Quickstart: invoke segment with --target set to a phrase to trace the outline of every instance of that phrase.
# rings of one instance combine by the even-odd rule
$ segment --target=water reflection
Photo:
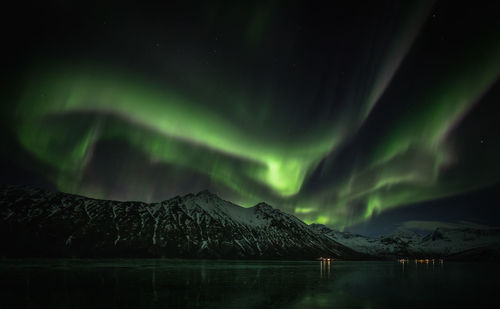
[[[331,264],[333,261],[333,259],[327,258],[320,258],[320,263],[319,261],[320,267],[320,278],[330,278],[331,270]]]
[[[496,299],[495,283],[499,274],[499,267],[495,264],[478,264],[448,263],[446,267],[437,267],[443,264],[438,260],[426,262],[407,260],[395,262],[352,262],[328,260],[296,262],[270,261],[259,262],[251,261],[211,261],[153,260],[118,260],[90,261],[86,260],[0,261],[0,308],[24,307],[29,308],[219,308],[361,308],[410,307],[414,304],[433,307],[441,306],[448,307],[473,301],[477,307],[481,302],[499,303]]]
[[[429,265],[432,265],[432,269],[434,269],[435,265],[437,264],[442,267],[444,263],[444,259],[424,258],[426,259],[414,259],[413,261],[416,267],[420,264],[425,264],[426,268],[429,268]],[[403,272],[405,269],[405,265],[410,263],[410,259],[406,258],[402,258],[397,260],[397,262],[401,265]]]

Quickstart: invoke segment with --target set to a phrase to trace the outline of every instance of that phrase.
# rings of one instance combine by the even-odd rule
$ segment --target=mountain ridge
[[[206,190],[155,203],[131,201],[124,202],[94,199],[82,196],[25,187],[1,186],[0,191],[0,214],[2,222],[0,229],[0,240],[5,244],[2,257],[162,257],[209,258],[313,259],[323,256],[348,259],[368,258],[365,254],[361,254],[313,231],[308,225],[297,218],[265,203],[259,203],[252,207],[245,208],[225,200]]]
[[[207,190],[175,197],[157,203],[147,203],[136,201],[115,201],[89,198],[79,195],[47,191],[38,188],[1,185],[0,190],[0,240],[4,245],[0,257],[151,257],[277,259],[316,259],[320,257],[330,257],[341,259],[446,258],[452,260],[479,260],[500,258],[500,229],[438,228],[426,235],[420,235],[408,229],[397,229],[390,234],[374,238],[335,230],[320,224],[308,225],[299,219],[264,202],[245,208],[226,200]]]
[[[356,251],[370,255],[381,259],[408,258],[441,258],[463,260],[475,260],[496,259],[500,258],[500,229],[481,229],[465,227],[463,228],[450,228],[438,227],[433,231],[425,235],[421,235],[409,230],[397,230],[387,235],[371,238],[366,236],[337,231],[320,224],[312,224],[311,227],[319,233],[326,235],[332,239]]]

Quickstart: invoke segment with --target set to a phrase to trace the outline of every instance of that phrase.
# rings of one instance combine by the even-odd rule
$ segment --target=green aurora
[[[500,37],[494,32],[479,37],[448,61],[450,68],[432,70],[433,83],[415,83],[408,86],[403,97],[397,98],[405,104],[397,104],[397,116],[385,116],[383,125],[363,143],[357,154],[345,160],[342,151],[358,143],[357,138],[368,127],[379,120],[372,113],[390,97],[390,89],[395,77],[414,45],[419,46],[418,35],[429,14],[430,6],[420,6],[407,15],[390,42],[376,51],[381,60],[373,62],[369,74],[348,89],[342,98],[333,94],[329,100],[334,101],[333,112],[318,120],[303,123],[300,114],[308,107],[307,96],[300,96],[302,106],[287,112],[286,97],[271,91],[254,92],[243,84],[225,76],[213,78],[201,69],[191,69],[191,91],[117,66],[85,63],[71,64],[52,61],[29,71],[22,93],[11,114],[12,126],[20,145],[47,168],[42,173],[62,191],[101,198],[138,199],[148,201],[155,199],[150,182],[143,183],[125,169],[105,172],[138,189],[120,196],[113,195],[105,188],[93,185],[86,177],[99,143],[120,141],[143,155],[149,165],[170,165],[173,174],[171,181],[187,173],[209,179],[211,188],[224,198],[247,207],[265,201],[310,223],[316,222],[342,228],[368,220],[375,214],[413,203],[435,199],[486,187],[499,182],[498,169],[485,170],[486,162],[475,172],[458,177],[450,176],[445,173],[455,165],[461,154],[456,151],[454,130],[497,82],[500,72]],[[260,8],[248,24],[246,41],[249,46],[259,45],[273,7]],[[216,91],[221,80],[224,84],[224,91]],[[410,57],[418,59],[418,52]]]

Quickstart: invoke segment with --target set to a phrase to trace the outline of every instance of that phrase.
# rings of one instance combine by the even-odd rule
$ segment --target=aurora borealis
[[[500,20],[494,3],[472,8],[445,1],[356,3],[320,8],[304,2],[230,3],[214,1],[198,5],[160,4],[140,7],[130,4],[84,5],[56,3],[31,9],[22,19],[30,22],[9,37],[13,59],[7,72],[12,74],[4,85],[3,116],[4,145],[2,157],[65,192],[107,199],[154,201],[207,188],[226,199],[247,207],[265,201],[306,221],[344,228],[370,221],[373,217],[392,210],[498,186],[500,181],[499,107],[500,93]],[[21,180],[30,185],[31,179],[27,176]]]

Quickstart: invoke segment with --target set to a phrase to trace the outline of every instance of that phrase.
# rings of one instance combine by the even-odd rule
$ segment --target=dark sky
[[[229,1],[182,2],[166,1],[155,3],[51,1],[5,8],[2,29],[3,50],[1,183],[26,184],[99,198],[126,200],[158,201],[177,195],[208,189],[229,200],[247,207],[263,200],[306,221],[367,234],[378,234],[400,226],[426,231],[438,225],[500,226],[498,189],[500,184],[500,4],[490,1],[462,4],[456,1],[347,1],[321,6],[311,1],[285,1],[251,2]]]

